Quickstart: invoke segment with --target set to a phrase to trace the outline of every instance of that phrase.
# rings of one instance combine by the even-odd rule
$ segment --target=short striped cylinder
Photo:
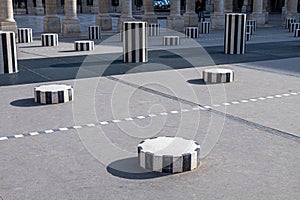
[[[99,39],[101,39],[101,27],[99,26],[89,26],[88,29],[88,35],[90,40]]]
[[[225,33],[224,46],[224,50],[225,54],[244,54],[245,50],[245,39],[246,19],[246,14],[236,13],[227,13],[229,14],[225,14]]]
[[[209,34],[210,32],[211,23],[209,22],[204,21],[202,22],[201,23],[201,28],[200,33],[203,34]]]
[[[250,33],[252,36],[254,32],[254,29],[252,25],[246,25],[246,32]]]
[[[74,47],[75,51],[93,51],[94,49],[94,41],[75,41],[74,43]]]
[[[58,46],[58,34],[54,33],[43,33],[45,34],[41,34],[42,46]]]
[[[234,80],[234,71],[229,69],[218,68],[214,68],[212,69],[205,69],[203,72],[203,78],[204,82],[209,84],[214,83],[222,83],[233,82]]]
[[[17,61],[16,43],[15,38],[15,33],[12,31],[0,31],[0,56],[0,74],[7,74],[14,73],[18,72]]]
[[[180,44],[180,40],[179,36],[164,36],[163,39],[163,45],[166,46],[171,46],[178,45]]]
[[[295,29],[294,34],[295,37],[300,37],[300,29]]]
[[[60,84],[53,84],[51,85],[45,85],[39,86],[34,88],[34,94],[35,102],[42,104],[50,104],[65,103],[71,101],[73,101],[73,98],[74,94],[72,86]]]
[[[129,21],[123,23],[123,58],[125,63],[147,62],[148,60],[147,38],[147,22]]]
[[[246,41],[250,41],[252,39],[252,35],[248,32],[247,31],[245,37],[246,35]]]
[[[256,31],[257,25],[256,24],[256,20],[247,20],[246,25],[252,25],[253,27],[253,31]]]
[[[155,23],[152,23],[148,24],[148,35],[151,36],[159,36],[160,34],[160,25]]]
[[[185,36],[188,38],[198,38],[199,36],[199,31],[198,27],[185,27]]]
[[[300,29],[300,23],[291,23],[290,25],[289,32],[293,32],[295,31],[293,30]]]
[[[286,18],[285,24],[285,28],[288,29],[290,29],[291,23],[296,23],[296,19],[294,18]]]
[[[178,137],[156,137],[154,138],[147,139],[139,143],[138,148],[138,157],[139,165],[147,170],[166,173],[177,173],[189,171],[196,169],[200,164],[200,145],[196,142],[192,140],[189,140]]]
[[[32,41],[32,29],[30,28],[18,28],[18,42],[21,43],[31,43]]]

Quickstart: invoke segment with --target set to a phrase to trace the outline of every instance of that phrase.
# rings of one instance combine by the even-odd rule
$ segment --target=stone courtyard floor
[[[87,27],[94,24],[96,15],[79,15],[82,33],[81,38],[68,38],[59,36],[59,47],[41,47],[42,17],[30,16],[15,16],[20,27],[32,27],[34,34],[34,42],[29,44],[17,44],[19,73],[10,75],[0,75],[0,199],[8,200],[25,199],[197,199],[298,199],[300,195],[300,125],[300,40],[281,25],[278,16],[270,16],[270,25],[258,28],[251,41],[246,42],[246,53],[242,55],[227,55],[223,53],[223,31],[213,29],[210,34],[202,35],[196,40],[185,38],[183,34],[165,29],[165,20],[159,20],[162,26],[161,35],[157,37],[149,37],[149,61],[145,63],[123,63],[123,49],[119,34],[116,30],[117,18],[113,19],[114,27],[113,31],[103,32],[103,38],[95,41],[95,52],[74,52],[74,40],[87,40]],[[152,173],[139,167],[137,161],[137,144],[147,138],[157,136],[178,136],[197,141],[201,146],[201,165],[196,171],[177,174]],[[54,105],[40,105],[33,102],[33,87],[52,83],[63,83],[72,85],[75,93],[74,102]],[[235,73],[235,82],[226,84],[204,84],[202,77],[202,69],[220,67],[233,69]],[[162,46],[162,35],[180,35],[181,45],[169,47]]]

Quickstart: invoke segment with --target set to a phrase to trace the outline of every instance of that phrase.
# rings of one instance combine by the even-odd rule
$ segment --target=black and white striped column
[[[225,54],[244,54],[245,50],[245,40],[246,18],[246,14],[236,13],[227,13],[229,14],[225,14],[225,33],[224,46],[224,50]]]
[[[209,84],[216,83],[224,83],[233,82],[234,80],[234,71],[229,69],[219,68],[214,68],[212,69],[205,69],[203,72],[203,78],[204,82]]]
[[[294,36],[296,37],[300,37],[300,29],[295,29],[294,32]]]
[[[253,27],[253,31],[256,31],[257,25],[256,24],[256,20],[247,20],[247,25],[252,25]]]
[[[202,21],[201,24],[201,28],[200,33],[203,34],[209,34],[210,32],[211,23],[210,22]]]
[[[300,23],[291,23],[290,25],[289,32],[293,32],[295,31],[293,30],[300,29]]]
[[[30,28],[18,28],[18,42],[21,43],[31,43],[32,41],[32,29]]]
[[[163,39],[163,45],[166,46],[171,46],[178,45],[180,44],[180,40],[179,36],[164,36]]]
[[[74,43],[74,47],[75,51],[93,51],[94,49],[94,41],[75,41]]]
[[[286,26],[285,27],[286,29],[290,29],[291,23],[296,23],[296,19],[294,18],[286,18],[285,24]]]
[[[246,33],[250,33],[250,35],[253,35],[254,31],[254,27],[251,25],[246,25]]]
[[[123,23],[123,54],[124,62],[136,63],[137,62],[147,62],[148,60],[147,38],[147,22],[128,21]]]
[[[200,164],[200,145],[196,142],[192,140],[189,140],[178,137],[169,137],[156,137],[145,140],[139,143],[138,148],[138,157],[139,165],[147,170],[166,173],[179,173],[193,170],[197,168]]]
[[[148,24],[148,35],[151,36],[159,36],[160,34],[160,25],[156,23],[152,23]]]
[[[0,54],[1,52],[0,61],[0,74],[4,74],[9,73],[7,74],[19,72],[18,71],[17,62],[16,43],[15,38],[15,33],[12,31],[0,31]]]
[[[53,84],[51,85],[45,85],[39,86],[34,88],[34,94],[35,102],[43,104],[50,104],[65,103],[71,101],[73,101],[74,93],[72,86],[68,85],[60,84]]]
[[[42,46],[58,46],[58,34],[54,33],[43,33],[45,34],[41,34]]]
[[[88,29],[88,35],[90,40],[99,39],[101,39],[101,27],[99,26],[89,26]]]
[[[185,36],[188,38],[198,38],[199,36],[199,31],[198,27],[185,27]]]

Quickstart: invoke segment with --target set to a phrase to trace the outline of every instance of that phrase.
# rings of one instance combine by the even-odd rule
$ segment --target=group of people
[[[195,5],[195,12],[197,13],[198,17],[198,21],[201,22],[201,18],[204,22],[205,21],[205,17],[204,14],[206,3],[205,5],[205,0],[196,0]]]

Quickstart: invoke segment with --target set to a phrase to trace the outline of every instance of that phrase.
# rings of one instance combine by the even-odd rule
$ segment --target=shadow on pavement
[[[206,85],[206,84],[203,79],[193,79],[186,81],[191,84],[200,85]]]
[[[150,179],[157,178],[170,175],[171,174],[166,173],[152,172],[140,167],[138,164],[138,158],[136,157],[129,157],[131,158],[127,158],[115,161],[111,163],[107,166],[107,171],[114,176],[127,179]]]
[[[13,101],[10,103],[12,106],[21,107],[31,107],[44,106],[41,104],[39,104],[34,101],[34,98],[28,98],[24,99],[21,99]]]

